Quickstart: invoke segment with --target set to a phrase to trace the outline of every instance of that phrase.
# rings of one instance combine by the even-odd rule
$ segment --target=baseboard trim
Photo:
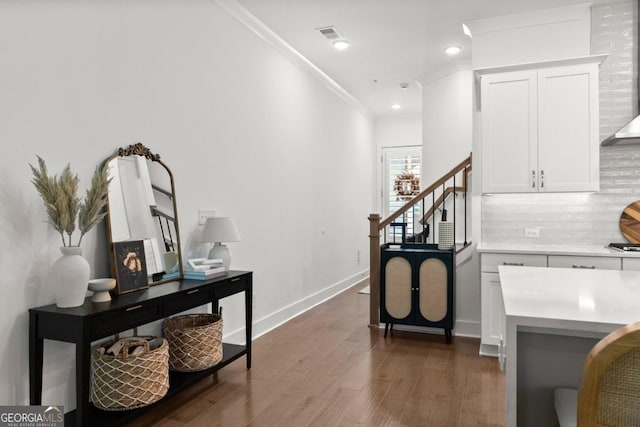
[[[479,351],[480,356],[498,357],[498,346],[496,345],[485,344],[481,344]]]
[[[253,340],[265,334],[307,311],[352,287],[358,285],[368,279],[369,275],[368,269],[358,273],[293,303],[286,306],[276,311],[253,322]],[[243,327],[234,331],[224,335],[224,340],[233,343],[245,343],[245,328]]]

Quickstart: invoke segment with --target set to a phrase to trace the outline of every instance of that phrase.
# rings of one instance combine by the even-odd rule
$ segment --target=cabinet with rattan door
[[[394,245],[386,244],[381,247],[380,317],[381,322],[385,323],[385,338],[395,324],[443,328],[447,344],[451,341],[452,330],[454,326],[454,315],[455,253],[454,249],[439,249],[435,244],[412,244]]]

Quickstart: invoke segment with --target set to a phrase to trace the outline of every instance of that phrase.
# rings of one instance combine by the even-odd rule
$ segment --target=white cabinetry
[[[622,266],[620,257],[605,257],[583,256],[573,256],[553,255],[549,255],[548,260],[548,267],[568,268],[585,269],[600,269],[621,270]]]
[[[536,254],[505,254],[483,253],[481,257],[481,345],[480,354],[498,356],[502,359],[504,344],[505,313],[498,271],[498,265],[536,266],[547,267],[547,256]]]
[[[483,193],[532,192],[597,191],[599,187],[598,96],[598,63],[588,63],[566,66],[482,75],[481,84]]]
[[[622,261],[622,270],[640,271],[640,258],[634,258],[623,258]]]

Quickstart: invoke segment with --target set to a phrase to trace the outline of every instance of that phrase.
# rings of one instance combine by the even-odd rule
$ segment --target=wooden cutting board
[[[640,243],[640,199],[630,204],[624,209],[620,219],[620,230],[629,243]]]

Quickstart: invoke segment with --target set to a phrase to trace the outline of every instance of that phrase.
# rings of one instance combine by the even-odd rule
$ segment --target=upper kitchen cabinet
[[[561,192],[594,191],[599,190],[598,95],[598,63],[590,62],[509,72],[486,73],[481,76],[481,93],[483,184],[483,193]]]

